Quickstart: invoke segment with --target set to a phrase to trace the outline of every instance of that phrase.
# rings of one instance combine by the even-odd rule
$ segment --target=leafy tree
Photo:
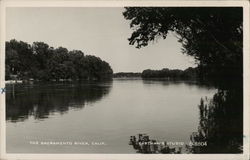
[[[57,48],[53,51],[53,55],[49,61],[49,73],[51,78],[54,79],[58,80],[61,79],[66,79],[68,78],[68,74],[67,72],[68,70],[66,65],[65,62],[69,60],[68,50],[66,48],[60,47],[58,48]]]
[[[111,68],[108,63],[107,63],[103,61],[98,57],[88,55],[86,56],[85,56],[82,67],[83,67],[82,74],[82,76],[86,79],[98,79],[107,78],[112,76],[113,72]],[[87,74],[87,78],[86,76]]]
[[[5,80],[8,80],[12,78],[10,77],[11,75],[10,76],[11,70],[10,72],[10,67],[11,66],[7,65],[5,67]]]
[[[126,19],[131,21],[130,26],[134,31],[129,39],[129,44],[133,45],[135,44],[137,48],[147,46],[149,42],[161,38],[165,39],[170,32],[174,32],[181,43],[183,47],[182,52],[192,56],[197,60],[200,71],[200,77],[207,77],[230,78],[234,77],[241,78],[243,73],[242,60],[242,46],[243,24],[242,26],[243,18],[243,11],[242,7],[126,7],[123,14]]]
[[[71,75],[72,79],[82,79],[78,77],[80,76],[82,70],[81,65],[83,63],[84,59],[84,53],[82,51],[78,50],[72,50],[74,51],[70,51],[69,54],[69,59],[71,63],[69,63],[71,69],[73,66],[74,70],[71,72],[75,72],[73,73],[75,74]]]
[[[43,42],[34,42],[32,46],[33,52],[36,56],[37,61],[40,69],[46,69],[47,67],[47,59],[51,58],[51,57],[53,53],[53,48],[50,48],[49,45]]]
[[[14,74],[18,74],[20,72],[21,64],[20,60],[19,59],[17,51],[12,49],[8,49],[10,50],[7,50],[6,55],[6,61],[5,59],[6,63],[7,67],[6,66],[6,71],[8,71],[8,75],[10,71],[11,72]]]
[[[18,78],[26,79],[27,77],[31,75],[30,69],[30,65],[34,62],[34,58],[32,54],[32,50],[30,45],[26,43],[21,41],[19,42],[15,40],[11,40],[10,42],[6,42],[6,61],[7,65],[9,65],[11,71],[14,74],[18,75]]]

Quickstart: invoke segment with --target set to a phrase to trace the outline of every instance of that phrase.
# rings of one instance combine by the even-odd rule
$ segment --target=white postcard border
[[[74,1],[67,0],[69,1],[53,0],[49,1],[45,0],[44,1],[38,0],[25,0],[27,1],[19,0],[0,0],[0,21],[1,25],[0,30],[0,52],[1,56],[0,61],[0,87],[4,89],[5,83],[5,37],[6,25],[5,27],[6,15],[6,7],[113,7],[136,6],[179,6],[183,7],[194,6],[242,6],[244,14],[243,19],[243,28],[244,30],[243,39],[244,75],[244,134],[243,138],[244,142],[244,150],[243,154],[181,154],[177,155],[165,154],[10,154],[6,153],[6,148],[5,129],[6,125],[5,120],[5,94],[0,94],[1,107],[0,105],[1,119],[1,132],[0,159],[63,159],[70,159],[107,160],[126,160],[130,159],[137,160],[153,160],[178,159],[182,160],[193,159],[193,160],[208,159],[214,160],[223,159],[242,160],[249,159],[249,118],[250,112],[249,108],[250,104],[249,96],[250,86],[250,75],[249,70],[250,66],[249,39],[249,1],[187,1],[175,1],[141,0],[98,0],[86,1],[82,0]]]

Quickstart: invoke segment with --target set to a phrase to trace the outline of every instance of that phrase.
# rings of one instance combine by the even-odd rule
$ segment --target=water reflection
[[[125,81],[109,82],[87,82],[76,84],[69,83],[55,84],[25,84],[8,85],[6,97],[7,106],[6,111],[6,119],[13,122],[27,120],[30,116],[40,120],[56,113],[63,114],[71,109],[81,109],[90,103],[94,103],[95,108],[91,108],[88,113],[84,110],[79,110],[79,112],[70,112],[65,116],[61,116],[59,121],[53,121],[55,118],[50,118],[38,124],[27,123],[23,123],[17,127],[14,123],[9,123],[7,131],[8,134],[9,150],[15,151],[25,147],[30,153],[31,146],[26,145],[23,136],[27,130],[30,135],[44,139],[52,138],[50,137],[65,139],[69,134],[81,140],[83,134],[88,140],[97,137],[101,137],[101,140],[106,141],[109,147],[104,147],[94,151],[89,148],[84,148],[85,153],[104,153],[131,153],[131,149],[139,153],[197,153],[242,153],[243,109],[243,91],[242,86],[230,84],[229,87],[224,86],[215,90],[208,91],[207,87],[203,88],[195,82],[154,81],[152,80],[137,80]],[[173,141],[188,141],[191,134],[190,142],[206,142],[207,146],[185,146],[187,145],[174,146],[167,143],[174,137]],[[69,152],[82,153],[82,148],[80,147],[71,148]],[[45,135],[41,132],[32,132],[38,130],[52,130],[57,132],[49,132]],[[129,136],[138,134],[139,133],[148,133],[131,137],[130,146],[127,144]],[[102,99],[109,94],[108,101],[96,102]],[[77,119],[77,125],[72,126],[71,122]],[[45,149],[47,154],[52,151]],[[19,132],[25,132],[22,134],[14,134]],[[98,117],[98,122],[94,119]],[[86,125],[81,125],[83,121]],[[13,140],[16,136],[18,140]],[[148,142],[141,144],[138,142]],[[109,93],[112,88],[112,94]]]
[[[46,118],[50,115],[56,113],[62,114],[66,112],[70,109],[79,109],[84,107],[86,103],[93,103],[101,99],[108,94],[112,86],[112,81],[107,81],[105,82],[93,82],[71,83],[51,84],[53,83],[45,84],[11,84],[6,86],[6,119],[14,122],[19,121],[23,121],[29,118],[29,116],[34,116],[35,119],[41,119]]]
[[[159,84],[163,86],[175,85],[179,85],[192,86],[190,87],[194,86],[197,86],[199,88],[204,88],[211,89],[216,87],[213,84],[206,82],[207,83],[195,80],[178,80],[160,79],[154,78],[156,79],[141,79],[143,80],[143,84],[146,86],[150,86],[150,85],[154,86],[155,84]]]
[[[130,136],[130,143],[133,147],[138,153],[242,153],[243,151],[243,84],[241,80],[233,81],[229,81],[221,83],[217,82],[215,86],[219,89],[217,91],[214,95],[213,98],[201,97],[200,104],[198,105],[200,118],[199,122],[198,131],[193,132],[190,137],[190,143],[193,145],[186,145],[180,148],[172,147],[165,144],[157,145],[152,144],[152,142],[156,142],[156,140],[149,139],[149,136],[141,134],[140,133],[138,139],[134,136]],[[142,81],[147,85],[158,83],[163,85],[176,84],[181,84],[181,82],[159,81]],[[193,81],[188,84],[192,85]],[[199,145],[203,143],[207,145]]]

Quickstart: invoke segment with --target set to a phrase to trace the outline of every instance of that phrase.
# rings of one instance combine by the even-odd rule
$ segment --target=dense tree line
[[[25,42],[15,40],[11,40],[8,42],[6,42],[6,80],[11,79],[15,79],[28,80],[32,79],[41,81],[60,80],[88,80],[109,78],[112,77],[113,71],[109,64],[97,57],[89,55],[84,55],[83,51],[77,50],[69,51],[65,48],[62,47],[54,48],[43,42],[35,42],[31,45]]]
[[[194,68],[190,67],[184,70],[176,69],[170,69],[166,68],[159,70],[153,70],[149,69],[143,70],[143,72],[142,73],[138,72],[122,72],[114,73],[113,76],[115,78],[123,78],[136,77],[140,77],[145,79],[148,78],[162,78],[179,79],[195,79],[197,78],[198,68]]]
[[[184,70],[176,69],[171,70],[171,69],[166,68],[159,70],[152,70],[148,69],[143,71],[141,77],[144,78],[162,78],[179,79],[193,79],[197,78],[197,68],[194,68],[190,67]]]
[[[137,72],[117,72],[119,73],[114,73],[113,76],[115,78],[122,78],[137,77],[141,77],[141,73]]]

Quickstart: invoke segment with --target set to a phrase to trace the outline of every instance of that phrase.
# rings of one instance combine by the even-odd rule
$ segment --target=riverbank
[[[23,83],[23,80],[7,80],[6,79],[5,84],[10,84]]]

